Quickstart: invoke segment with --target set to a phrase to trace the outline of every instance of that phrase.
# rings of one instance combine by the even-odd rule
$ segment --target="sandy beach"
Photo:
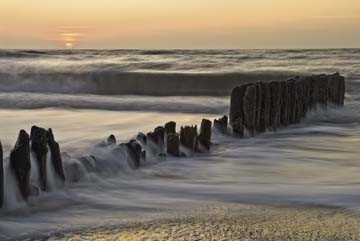
[[[274,207],[231,204],[229,205],[213,205],[177,214],[170,217],[159,218],[149,221],[132,223],[122,227],[100,228],[92,231],[86,232],[81,231],[48,239],[48,241],[64,240],[71,241],[90,240],[115,241],[176,240],[219,240],[226,241],[241,240],[245,241],[256,240],[272,240],[276,241],[295,240],[322,240],[326,241],[337,240],[360,240],[360,217],[356,214],[343,210],[330,208],[314,207]]]

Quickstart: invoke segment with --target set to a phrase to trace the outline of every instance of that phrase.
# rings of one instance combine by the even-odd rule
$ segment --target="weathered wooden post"
[[[116,143],[116,138],[112,133],[107,139],[107,144],[111,145],[115,145]],[[51,130],[50,128],[49,131]]]
[[[46,167],[47,163],[46,162],[48,149],[47,142],[47,133],[45,129],[35,126],[34,125],[31,129],[30,140],[31,138],[31,150],[35,153],[35,157],[38,164],[39,169],[40,181],[40,186],[43,191],[47,191],[47,171]]]
[[[287,126],[289,125],[290,113],[290,104],[289,106],[290,99],[288,86],[286,81],[282,81],[280,82],[281,90],[281,110],[280,121],[281,125],[286,127]]]
[[[328,76],[328,101],[333,104],[339,106],[343,106],[344,102],[345,86],[345,78],[337,73]]]
[[[197,127],[196,125],[194,126],[189,126],[181,127],[180,136],[180,143],[184,146],[194,151],[198,148],[196,147],[197,131]]]
[[[13,149],[10,154],[10,162],[11,168],[14,173],[16,177],[20,192],[26,201],[30,193],[30,171],[31,167],[30,156],[30,138],[28,134],[27,134],[25,130],[21,130],[18,137],[17,141]]]
[[[246,90],[243,100],[243,107],[244,117],[243,122],[244,120],[244,125],[249,132],[251,136],[255,135],[256,119],[257,110],[256,109],[257,98],[256,93],[256,86],[254,85],[249,85]]]
[[[151,140],[154,143],[159,147],[162,149],[164,148],[165,132],[165,128],[161,126],[159,126],[155,128],[153,132],[151,132],[147,133],[147,139]]]
[[[48,145],[50,149],[51,156],[51,160],[55,171],[59,178],[64,182],[65,182],[65,176],[63,167],[63,163],[59,145],[55,140],[52,129],[50,128],[47,132],[47,139]],[[112,134],[108,139],[108,142],[112,142],[110,143],[116,144],[116,142],[115,137],[111,138]]]
[[[261,128],[262,110],[262,100],[263,96],[261,82],[257,82],[256,85],[256,105],[255,122],[255,129],[257,133],[261,132]]]
[[[228,122],[228,118],[225,114],[224,116],[218,119],[215,119],[214,122],[214,127],[219,130],[225,133],[227,130]]]
[[[326,75],[319,75],[318,77],[319,81],[320,89],[319,87],[320,95],[320,104],[323,108],[327,108],[328,98],[328,76]]]
[[[167,153],[174,156],[180,156],[180,138],[178,134],[175,133],[171,133],[167,135]]]
[[[260,117],[260,125],[259,130],[260,132],[264,132],[269,128],[270,124],[270,116],[271,100],[271,96],[269,84],[268,82],[261,82],[262,96],[261,112]]]
[[[243,121],[240,117],[234,121],[232,125],[233,133],[233,135],[239,137],[243,137],[244,135],[244,126]]]
[[[201,123],[200,129],[200,133],[197,139],[200,145],[207,149],[208,150],[210,150],[211,143],[212,125],[211,121],[206,119],[203,119]]]
[[[147,145],[147,137],[144,133],[140,132],[140,134],[139,132],[136,138],[141,144],[146,145]]]
[[[319,107],[325,108],[327,107],[328,89],[328,79],[326,75],[315,75],[317,76],[312,76],[312,94],[311,99],[312,107],[314,108],[317,106],[321,106]]]
[[[273,81],[269,84],[271,95],[271,99],[270,118],[270,128],[274,129],[272,130],[278,130],[276,129],[280,126],[280,122],[281,102],[281,92],[280,85],[279,81]]]
[[[250,84],[245,84],[234,88],[232,91],[230,103],[230,123],[232,124],[236,119],[240,117],[243,119],[244,117],[244,110],[243,112],[244,103],[243,101],[245,93],[247,88]]]
[[[172,121],[168,122],[167,122],[164,127],[165,127],[165,133],[168,134],[175,134],[176,132],[176,122]]]
[[[290,98],[289,99],[289,124],[293,124],[296,123],[296,102],[295,95],[296,97],[295,81],[294,79],[290,79],[288,80],[287,81],[287,86]]]
[[[310,105],[311,87],[311,79],[307,77],[302,77],[303,85],[303,99],[304,97],[303,104],[302,117],[305,117],[309,111],[310,109]]]
[[[131,140],[131,141],[125,144],[126,149],[128,154],[129,159],[128,160],[129,163],[132,168],[137,169],[140,167],[140,161],[143,155],[144,155],[142,152],[142,147],[138,141],[136,140]]]
[[[301,120],[303,116],[304,100],[304,91],[302,79],[298,78],[295,80],[295,97],[294,95],[295,101],[295,123],[299,123]]]

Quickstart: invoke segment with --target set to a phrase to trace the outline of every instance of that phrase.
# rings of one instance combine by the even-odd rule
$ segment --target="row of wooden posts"
[[[27,200],[32,191],[32,187],[30,183],[30,175],[31,165],[30,156],[32,152],[35,157],[39,168],[40,189],[44,191],[48,191],[47,182],[47,154],[50,149],[52,165],[56,174],[62,182],[65,182],[65,177],[59,143],[58,144],[55,140],[52,129],[46,129],[35,126],[32,126],[30,135],[24,130],[20,131],[15,145],[10,154],[10,171],[12,171],[16,179],[18,186],[18,188],[24,200]],[[0,208],[2,207],[4,200],[4,179],[3,156],[2,146],[0,142]]]
[[[232,134],[239,137],[243,137],[245,130],[251,135],[269,130],[276,130],[281,127],[285,127],[291,124],[299,123],[309,111],[319,106],[326,108],[328,103],[338,106],[343,106],[345,91],[345,78],[338,74],[331,75],[320,75],[290,79],[285,81],[259,82],[241,85],[233,89],[230,104],[230,123],[232,127]],[[207,152],[211,146],[212,124],[210,120],[202,119],[199,134],[196,126],[184,126],[180,128],[180,133],[176,133],[176,122],[171,121],[162,126],[157,127],[147,134],[139,133],[136,138],[126,143],[116,144],[116,139],[114,135],[110,135],[105,144],[115,146],[112,151],[126,150],[130,166],[136,169],[140,167],[141,161],[146,159],[146,147],[155,147],[154,155],[169,155],[179,157],[187,155],[181,151],[181,146],[193,152]],[[65,176],[62,158],[59,145],[55,140],[52,129],[47,129],[33,126],[29,135],[25,130],[21,130],[16,143],[10,154],[10,169],[15,177],[23,199],[27,200],[32,190],[30,179],[31,164],[30,157],[32,152],[37,162],[41,191],[48,191],[47,180],[47,154],[50,149],[51,163],[58,178],[61,182],[65,183]],[[4,197],[4,176],[2,147],[0,142],[0,209],[3,205]],[[224,116],[213,121],[214,127],[224,133],[228,133],[228,117]]]
[[[45,192],[49,190],[47,183],[48,178],[47,167],[48,164],[47,155],[50,150],[51,162],[58,180],[64,183],[66,179],[59,145],[55,140],[52,129],[47,130],[41,127],[33,126],[29,135],[25,130],[20,130],[15,146],[11,151],[9,159],[10,163],[9,171],[13,173],[23,200],[27,200],[29,196],[37,194],[30,179],[31,165],[31,157],[32,153],[37,163],[40,183],[40,189]],[[163,155],[166,151],[169,155],[176,156],[186,156],[180,150],[180,145],[194,152],[202,152],[210,149],[211,141],[211,121],[203,119],[200,128],[200,134],[197,133],[197,126],[187,126],[181,127],[180,135],[176,133],[176,123],[172,121],[156,128],[153,131],[146,134],[139,133],[136,138],[126,143],[122,143],[116,146],[113,150],[114,152],[125,148],[130,166],[135,169],[139,168],[141,161],[146,159],[145,145],[149,145],[156,146],[156,151],[158,155]],[[4,199],[4,175],[2,146],[0,142],[0,209],[3,205]],[[116,145],[116,139],[114,135],[110,135],[106,142],[107,145]],[[73,179],[68,181],[74,181]]]
[[[343,106],[345,93],[345,78],[337,73],[330,75],[317,75],[305,77],[299,77],[282,81],[260,82],[245,84],[234,88],[231,95],[230,112],[230,122],[233,126],[233,132],[242,137],[246,128],[251,136],[269,130],[275,130],[279,128],[298,123],[305,117],[308,112],[318,107],[325,108],[330,104],[337,106]]]

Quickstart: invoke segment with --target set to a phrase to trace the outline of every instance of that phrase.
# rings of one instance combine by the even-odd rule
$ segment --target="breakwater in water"
[[[245,84],[234,88],[231,95],[230,112],[230,122],[232,123],[234,132],[239,136],[243,136],[245,128],[252,135],[270,130],[275,130],[279,128],[298,123],[305,117],[307,113],[317,107],[326,108],[328,104],[339,106],[343,106],[344,102],[345,88],[345,78],[337,73],[332,75],[317,75],[306,77],[298,77],[284,81],[261,82]]]
[[[339,106],[344,104],[344,78],[336,73],[335,75],[321,75],[276,82],[260,82],[253,84],[247,84],[234,88],[231,100],[230,119],[234,135],[243,136],[246,131],[251,135],[268,130],[275,130],[284,126],[300,122],[307,112],[319,106],[325,109],[329,103]],[[58,186],[66,182],[79,182],[84,167],[87,171],[97,171],[94,163],[104,161],[95,156],[87,156],[78,161],[82,164],[76,163],[63,167],[62,158],[60,154],[60,148],[55,139],[51,129],[47,130],[34,126],[28,135],[25,130],[20,131],[18,139],[10,155],[10,170],[16,178],[17,188],[25,201],[30,195],[38,195],[42,192],[50,191],[52,185],[48,184],[53,174]],[[137,138],[126,143],[117,144],[115,136],[111,136],[105,141],[98,145],[110,147],[114,156],[125,156],[130,166],[135,169],[139,168],[145,161],[147,155],[153,155],[163,159],[168,155],[185,157],[194,152],[205,152],[209,150],[211,145],[211,121],[204,119],[201,124],[199,134],[197,126],[184,126],[180,129],[180,133],[176,133],[176,122],[169,122],[146,134],[140,133]],[[214,126],[225,133],[232,134],[227,131],[228,119],[226,116],[214,121]],[[30,174],[35,168],[38,182],[31,182]],[[1,188],[4,184],[3,167],[1,169]],[[3,191],[0,196],[4,197]]]

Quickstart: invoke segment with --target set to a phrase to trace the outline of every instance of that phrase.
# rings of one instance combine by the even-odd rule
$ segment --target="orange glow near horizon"
[[[77,44],[81,44],[81,40],[83,39],[84,35],[84,33],[81,33],[81,28],[73,27],[68,27],[59,27],[58,33],[58,41],[59,41],[64,44],[66,48],[74,48]],[[56,38],[55,36],[55,40],[57,40]]]
[[[68,48],[73,48],[74,45],[72,44],[74,43],[68,42],[64,45]]]
[[[71,46],[77,48],[286,48],[293,47],[297,48],[328,47],[360,47],[360,31],[356,31],[360,23],[360,0],[304,0],[300,1],[294,0],[199,0],[195,1],[185,0],[124,0],[120,1],[114,0],[93,1],[87,0],[55,0],[51,1],[45,0],[30,1],[26,0],[0,0],[0,48],[59,48]]]

